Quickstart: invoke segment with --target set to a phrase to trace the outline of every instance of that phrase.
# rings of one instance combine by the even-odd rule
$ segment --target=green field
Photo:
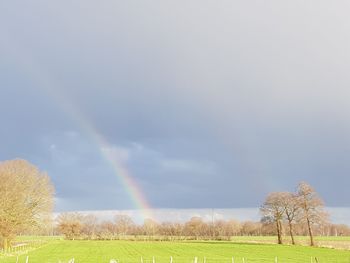
[[[336,262],[350,263],[350,251],[325,248],[314,248],[303,246],[276,245],[270,244],[254,244],[223,242],[152,242],[130,241],[76,241],[54,240],[28,253],[29,257],[29,263],[49,263],[68,262],[69,259],[75,258],[75,263],[102,263],[104,262],[109,263],[110,259],[116,259],[120,263],[140,263],[142,257],[144,263],[152,263],[152,258],[154,255],[156,263],[169,263],[171,255],[173,258],[173,263],[190,263],[194,261],[194,257],[198,257],[198,263],[202,263],[205,257],[206,263],[232,263],[232,257],[239,263],[243,262],[242,258],[245,258],[245,263],[254,262],[275,262],[275,257],[278,257],[278,262],[287,263],[310,263],[312,258],[317,257],[319,262],[329,263]],[[10,257],[1,257],[0,262],[5,263],[16,263],[16,256]],[[19,259],[19,263],[24,262],[26,256],[24,253]]]

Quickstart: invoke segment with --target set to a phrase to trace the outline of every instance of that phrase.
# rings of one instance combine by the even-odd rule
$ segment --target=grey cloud
[[[258,206],[267,191],[293,190],[298,181],[307,180],[317,188],[329,206],[348,206],[347,189],[348,184],[350,137],[348,64],[350,64],[348,2],[313,1],[308,3],[301,1],[286,2],[274,0],[268,1],[132,1],[35,1],[27,2],[12,1],[0,3],[0,56],[0,110],[2,114],[2,123],[0,131],[1,159],[20,157],[27,158],[47,170],[57,185],[60,210],[68,209],[129,208],[133,206],[108,165],[100,156],[99,151],[77,119],[77,115],[88,120],[115,149],[119,158],[126,163],[142,186],[151,203],[158,207],[221,207]],[[73,139],[64,133],[76,130],[79,136]],[[101,193],[94,196],[93,189],[97,184]]]

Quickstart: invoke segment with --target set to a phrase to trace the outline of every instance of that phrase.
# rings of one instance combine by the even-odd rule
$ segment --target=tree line
[[[248,221],[240,222],[236,220],[214,220],[208,222],[199,217],[194,217],[186,222],[157,222],[151,219],[146,219],[143,224],[137,224],[127,215],[117,214],[113,220],[100,222],[94,215],[84,215],[77,213],[61,213],[54,222],[53,218],[54,188],[47,173],[41,171],[34,165],[24,160],[17,159],[9,161],[0,162],[0,247],[6,250],[18,234],[42,234],[47,235],[62,234],[68,239],[119,239],[132,238],[168,240],[179,239],[206,239],[229,240],[234,236],[277,236],[278,243],[283,244],[283,236],[290,235],[293,244],[295,244],[294,235],[310,235],[310,245],[314,245],[314,235],[331,236],[350,236],[350,228],[345,225],[336,225],[329,222],[327,214],[324,210],[324,203],[315,190],[307,183],[299,183],[296,193],[282,192],[269,193],[260,209],[262,217],[259,222]]]
[[[310,246],[315,246],[314,236],[350,236],[350,228],[346,225],[339,225],[330,223],[328,214],[324,211],[324,203],[316,191],[308,183],[300,182],[295,193],[287,192],[273,192],[268,194],[260,209],[262,216],[260,222],[247,221],[241,222],[233,219],[229,220],[216,220],[208,223],[199,217],[193,217],[188,221],[183,223],[175,222],[165,222],[159,223],[151,219],[146,219],[143,225],[136,225],[128,215],[116,215],[115,220],[101,222],[93,215],[88,215],[84,216],[77,213],[69,213],[61,214],[57,220],[57,227],[56,231],[64,235],[70,239],[105,239],[144,238],[168,240],[177,239],[206,239],[229,240],[234,236],[270,236],[277,235],[277,244],[283,244],[283,237],[289,234],[292,244],[296,244],[295,236],[310,236]]]
[[[129,215],[118,214],[111,220],[104,221],[100,222],[96,216],[91,214],[85,215],[78,213],[62,213],[57,219],[54,234],[60,234],[71,240],[77,239],[114,240],[122,239],[135,240],[231,240],[238,236],[276,236],[277,232],[274,222],[263,220],[259,222],[250,221],[226,220],[205,221],[199,217],[193,217],[185,223],[175,222],[163,222],[159,223],[151,219],[146,219],[143,224],[136,224]],[[324,222],[323,224],[313,225],[313,233],[318,236],[350,236],[350,228],[345,225],[332,224],[328,222]],[[302,222],[293,222],[293,231],[295,235],[302,236],[308,235],[308,227]],[[281,220],[281,236],[285,235],[284,230],[288,228],[288,223]]]

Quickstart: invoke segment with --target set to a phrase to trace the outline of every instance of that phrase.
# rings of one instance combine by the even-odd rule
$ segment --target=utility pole
[[[211,230],[212,234],[212,239],[214,239],[214,210],[212,207],[211,211],[212,217],[211,228],[212,232]]]

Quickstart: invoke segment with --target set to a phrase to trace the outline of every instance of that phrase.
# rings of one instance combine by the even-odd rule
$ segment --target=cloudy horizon
[[[15,0],[0,3],[0,108],[2,115],[0,134],[0,160],[23,158],[33,163],[49,174],[56,188],[56,211],[99,210],[130,210],[147,201],[152,208],[224,208],[259,207],[268,193],[274,191],[293,191],[301,180],[313,185],[329,207],[350,207],[348,188],[350,184],[350,76],[348,72],[350,61],[350,19],[344,6],[350,7],[350,2],[342,1],[329,5],[327,1],[311,1],[307,4],[303,1],[283,2],[275,0],[246,2],[242,0],[228,1],[126,1],[37,1],[23,2]],[[123,182],[120,166],[135,187]]]
[[[145,219],[152,219],[159,223],[166,222],[184,223],[194,217],[198,217],[207,222],[222,220],[236,220],[240,222],[248,221],[259,222],[261,218],[261,214],[259,208],[226,208],[222,209],[206,208],[198,209],[194,208],[180,209],[173,209],[162,208],[158,209],[152,209],[151,213],[140,210],[97,210],[75,211],[63,211],[54,213],[54,218],[56,218],[63,213],[77,213],[81,215],[92,215],[96,217],[99,222],[108,221],[113,221],[117,215],[124,215],[128,216],[137,224],[143,224]],[[325,210],[330,216],[329,221],[334,224],[341,224],[350,225],[350,207],[326,207]]]

